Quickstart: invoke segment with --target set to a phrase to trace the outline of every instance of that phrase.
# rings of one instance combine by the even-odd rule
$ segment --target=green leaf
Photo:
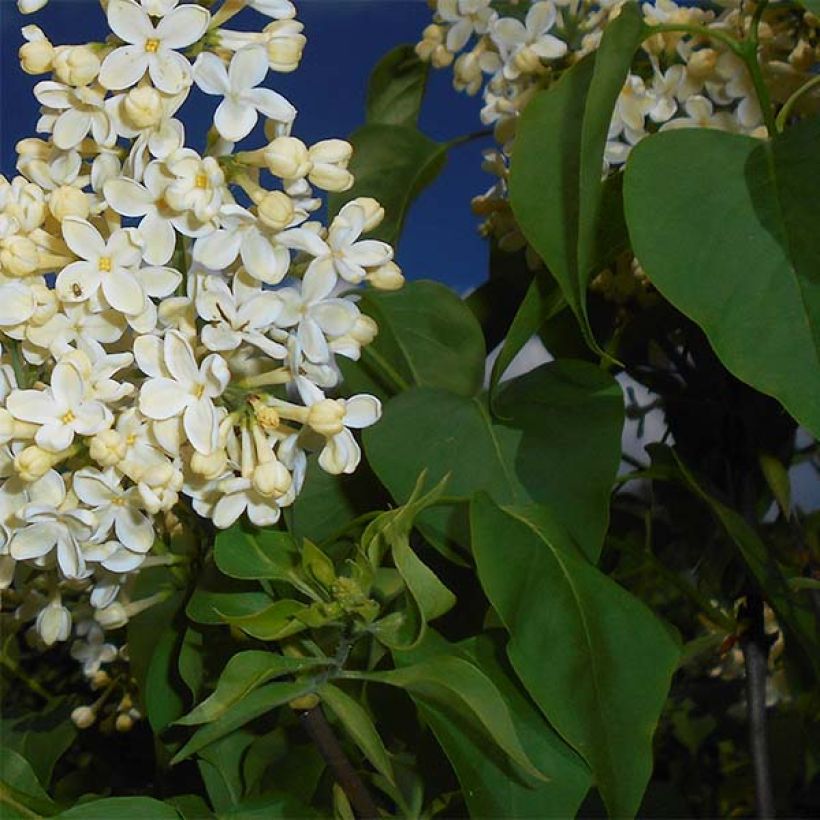
[[[315,690],[316,685],[313,681],[289,683],[277,682],[268,684],[252,692],[219,718],[213,722],[201,727],[171,761],[172,765],[178,763],[249,722],[274,709]]]
[[[820,117],[804,121],[769,141],[707,129],[683,130],[655,135],[638,145],[627,166],[624,190],[627,221],[635,253],[653,283],[672,304],[702,327],[721,361],[737,378],[778,399],[799,422],[820,435],[820,281],[816,272],[820,249],[818,191],[820,187]]]
[[[149,797],[138,796],[136,797],[114,797],[80,803],[59,815],[60,818],[77,818],[77,820],[145,820],[149,818],[153,820],[180,820],[177,812],[172,806]]]
[[[418,698],[462,714],[487,733],[504,752],[531,777],[544,782],[547,778],[536,767],[522,747],[514,726],[507,704],[491,680],[480,670],[464,659],[448,655],[437,655],[428,660],[398,669],[383,672],[357,673],[356,677],[370,681],[383,683],[404,689]]]
[[[420,60],[415,53],[413,44],[404,44],[398,46],[386,54],[377,64],[371,74],[367,92],[366,117],[368,123],[377,123],[408,126],[416,126],[426,86],[429,69],[429,63]]]
[[[610,491],[620,459],[620,441],[623,422],[623,398],[617,383],[599,368],[579,361],[552,362],[504,384],[495,403],[502,420],[492,420],[483,400],[430,389],[411,389],[389,401],[379,424],[365,431],[364,441],[369,463],[399,504],[412,494],[416,477],[427,468],[429,482],[437,482],[449,473],[448,494],[466,497],[479,490],[486,490],[498,503],[523,504],[533,502],[548,504],[591,558],[597,558],[607,525]],[[442,509],[425,511],[419,518],[420,530],[435,544],[449,537],[466,544],[466,527],[455,510]]]
[[[490,383],[490,392],[493,396],[502,377],[512,362],[530,338],[535,334],[566,305],[566,301],[560,289],[552,279],[543,274],[538,274],[533,279],[515,316],[492,368]]]
[[[442,169],[446,160],[447,145],[434,142],[413,127],[398,125],[373,123],[359,128],[349,137],[355,151],[348,168],[355,178],[354,186],[342,194],[330,194],[328,198],[328,212],[331,219],[345,203],[357,197],[374,197],[385,208],[385,217],[381,225],[369,234],[367,238],[376,238],[396,246],[411,203],[424,187],[430,184]]]
[[[4,744],[0,748],[0,806],[4,807],[0,813],[4,817],[6,809],[14,812],[13,817],[31,817],[33,812],[50,815],[54,813],[56,806],[42,786],[28,761],[20,754]]]
[[[77,735],[77,730],[69,716],[73,708],[68,698],[58,698],[38,712],[31,712],[15,718],[3,718],[0,722],[0,737],[4,746],[15,751],[28,762],[39,781],[47,786],[50,782],[54,767],[62,755],[69,749]]]
[[[204,660],[203,655],[205,648],[205,637],[202,632],[190,626],[185,632],[180,650],[178,661],[178,669],[180,677],[188,688],[193,698],[197,699],[203,682],[204,674]]]
[[[395,785],[395,776],[391,762],[383,742],[369,714],[357,701],[335,685],[328,683],[318,688],[317,693],[338,719],[346,731],[369,761],[391,784]]]
[[[288,581],[298,580],[299,550],[294,538],[288,533],[272,529],[259,529],[243,522],[217,534],[214,551],[215,562],[220,571],[235,579],[266,579]]]
[[[617,212],[603,208],[605,193],[602,177],[604,148],[614,106],[625,81],[634,55],[644,35],[642,16],[636,4],[630,2],[623,6],[617,18],[607,26],[598,50],[565,72],[558,82],[537,94],[527,106],[519,119],[511,166],[510,202],[522,231],[558,281],[581,324],[588,343],[597,350],[587,314],[585,289],[600,257],[608,253],[613,234],[612,222],[618,223]]]
[[[221,625],[225,623],[227,618],[236,618],[247,617],[262,612],[271,605],[272,599],[265,592],[225,591],[214,591],[198,588],[189,600],[186,610],[187,616],[196,623],[208,625]]]
[[[319,659],[286,657],[272,652],[249,650],[238,653],[230,658],[218,681],[215,691],[204,701],[184,717],[176,722],[180,725],[193,725],[212,722],[219,718],[259,686],[273,679],[284,675],[298,672],[328,663]]]
[[[297,616],[303,614],[307,609],[306,604],[290,599],[277,600],[271,604],[269,599],[269,605],[263,610],[247,615],[241,615],[237,616],[220,612],[223,621],[239,628],[247,634],[260,640],[269,641],[278,640],[301,631],[304,627],[303,623],[296,620]]]
[[[220,820],[226,820],[231,817],[237,820],[270,820],[274,818],[281,818],[285,820],[292,820],[292,818],[318,818],[323,816],[314,809],[291,794],[272,792],[267,792],[264,796],[245,801],[238,805],[220,814]]]
[[[781,461],[776,457],[762,452],[759,456],[759,462],[763,475],[783,514],[788,519],[791,515],[791,485],[788,471]]]
[[[379,333],[374,342],[363,351],[363,361],[354,368],[345,366],[347,388],[352,392],[372,392],[386,394],[379,384],[387,384],[391,389],[386,393],[394,393],[409,385],[442,387],[463,395],[475,395],[481,388],[484,376],[486,352],[481,328],[465,302],[447,286],[431,281],[416,281],[395,292],[364,291],[359,305],[363,312],[373,318],[379,326]]]
[[[809,11],[818,16],[820,16],[820,0],[799,0],[800,4]]]
[[[417,603],[424,621],[430,621],[448,612],[456,604],[456,597],[440,580],[430,568],[419,558],[411,547],[407,538],[395,540],[392,547],[392,554],[396,567],[410,592]]]
[[[788,644],[795,643],[802,647],[805,660],[820,672],[817,648],[820,643],[815,612],[810,598],[792,595],[793,580],[787,580],[781,568],[758,534],[737,511],[723,504],[706,490],[674,451],[672,451],[682,476],[693,490],[709,507],[736,546],[750,572],[765,593],[767,600],[775,612]]]
[[[612,817],[634,816],[652,770],[652,738],[680,653],[669,632],[639,600],[594,567],[544,508],[501,508],[483,493],[475,498],[471,508],[472,544],[479,580],[510,635],[508,653],[511,663],[534,700],[563,738],[579,752],[591,767],[594,778]]]
[[[200,751],[197,763],[211,803],[215,811],[220,814],[241,803],[244,794],[242,761],[245,753],[255,737],[251,732],[240,729],[211,744]]]
[[[498,635],[485,634],[456,645],[449,645],[432,632],[426,643],[439,651],[454,652],[480,669],[497,687],[510,711],[516,731],[528,755],[550,779],[548,783],[530,778],[515,768],[458,715],[429,702],[420,703],[421,714],[430,726],[457,773],[471,817],[535,818],[567,818],[576,816],[580,804],[591,784],[591,775],[587,766],[564,742],[547,723],[516,683],[503,656],[503,645]],[[396,653],[397,663],[404,666],[406,656],[416,653]]]
[[[175,808],[183,820],[212,820],[215,816],[209,808],[206,802],[202,796],[193,794],[185,794],[183,795],[176,795],[166,799],[165,802]]]

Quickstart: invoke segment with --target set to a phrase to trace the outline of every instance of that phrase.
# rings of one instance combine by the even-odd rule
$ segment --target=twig
[[[758,817],[762,819],[775,817],[766,724],[766,686],[769,644],[764,628],[763,603],[759,595],[748,595],[746,601],[746,615],[750,625],[741,640],[741,648],[744,656],[750,749],[753,767]]]
[[[380,816],[378,809],[368,789],[353,767],[338,741],[320,706],[318,705],[299,714],[300,721],[309,735],[333,774],[334,778],[346,795],[358,817],[364,820],[372,820]]]

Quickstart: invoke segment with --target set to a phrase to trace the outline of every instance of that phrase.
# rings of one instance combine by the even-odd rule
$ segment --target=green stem
[[[52,699],[51,694],[47,691],[35,680],[29,676],[11,659],[4,653],[0,655],[0,665],[21,681],[35,694],[47,701]]]
[[[39,820],[44,816],[35,812],[16,800],[2,783],[0,783],[0,804],[5,804],[9,806],[22,817],[31,818],[34,820]]]
[[[22,358],[20,350],[20,344],[17,340],[9,339],[8,345],[10,350],[13,369],[17,385],[20,389],[24,389],[28,387],[28,378]]]
[[[659,33],[683,33],[712,39],[723,43],[735,53],[742,57],[741,51],[743,44],[731,35],[720,30],[707,28],[702,26],[686,24],[669,23],[665,24],[648,25],[644,26],[645,40]]]
[[[795,106],[801,97],[811,90],[820,85],[820,74],[810,79],[796,90],[787,100],[778,114],[776,120],[776,125],[778,132],[782,132],[787,124],[788,120],[792,113]]]
[[[483,129],[478,131],[473,132],[451,139],[447,144],[447,148],[453,148],[474,141],[487,138],[492,137],[494,133],[492,129]]]

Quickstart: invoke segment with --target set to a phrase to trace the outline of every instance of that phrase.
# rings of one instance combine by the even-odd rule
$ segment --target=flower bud
[[[703,48],[693,53],[687,62],[686,66],[687,74],[692,78],[699,81],[705,81],[714,71],[717,63],[718,55],[714,49],[708,48]]]
[[[375,320],[365,314],[360,314],[355,321],[352,329],[348,333],[352,338],[362,346],[365,346],[373,342],[377,335],[379,330],[378,325]]]
[[[26,237],[15,235],[0,241],[0,267],[6,275],[21,277],[30,275],[37,270],[39,261],[37,249],[34,243]]]
[[[71,616],[69,612],[61,603],[59,597],[54,599],[38,613],[35,626],[40,637],[48,647],[59,641],[64,641],[68,639],[71,629]]]
[[[150,86],[141,86],[131,89],[126,95],[123,102],[123,112],[126,118],[137,128],[141,129],[155,126],[162,120],[163,114],[162,97],[156,89]]]
[[[366,277],[367,281],[374,287],[380,290],[390,291],[399,289],[403,286],[405,279],[399,266],[394,261],[390,261],[369,272]]]
[[[14,458],[14,466],[16,471],[22,480],[26,482],[33,482],[40,478],[50,470],[54,463],[54,454],[50,453],[35,445],[30,445],[23,450]]]
[[[309,150],[309,157],[313,163],[313,167],[308,175],[310,182],[320,188],[330,192],[340,192],[348,189],[353,186],[354,178],[347,170],[347,165],[352,155],[352,145],[344,140],[334,139],[327,139],[314,144]]]
[[[203,477],[208,480],[212,480],[217,478],[225,472],[227,461],[227,455],[224,449],[219,449],[208,455],[204,455],[196,450],[193,454],[190,461],[190,466],[193,472]]]
[[[81,706],[74,709],[71,714],[71,719],[77,728],[82,729],[86,729],[93,725],[96,719],[96,713],[91,707],[85,706]]]
[[[91,676],[90,683],[91,689],[95,691],[105,687],[110,683],[111,679],[109,674],[104,670],[100,669]]]
[[[34,311],[28,321],[30,326],[41,326],[54,316],[58,308],[58,302],[54,291],[43,284],[39,283],[30,284],[30,290],[34,299]]]
[[[73,216],[85,219],[90,214],[90,207],[88,198],[84,192],[74,186],[64,185],[54,190],[49,197],[48,207],[53,216],[60,222],[68,216]]]
[[[272,430],[278,428],[280,423],[280,417],[275,408],[264,405],[259,401],[254,404],[254,410],[257,421],[262,428],[266,430]]]
[[[305,177],[311,171],[311,163],[307,147],[302,141],[294,137],[281,136],[273,140],[264,150],[264,154],[268,169],[272,174],[283,179],[296,179]]]
[[[48,0],[18,0],[17,5],[21,14],[28,14],[35,13],[44,7],[48,2]]]
[[[94,619],[105,629],[116,629],[125,626],[129,619],[128,613],[123,605],[117,601],[104,608],[95,610]]]
[[[338,402],[332,399],[324,399],[310,406],[306,423],[316,432],[325,437],[330,437],[339,433],[344,429],[343,419],[345,414],[345,408]]]
[[[78,87],[88,85],[98,76],[101,65],[99,58],[88,46],[68,46],[57,49],[56,55],[54,59],[54,70],[56,78],[67,85]]]
[[[115,465],[124,459],[127,451],[127,444],[125,438],[116,430],[108,429],[94,435],[90,441],[89,452],[92,459],[102,466],[107,467]]]
[[[365,218],[364,224],[362,229],[364,233],[370,232],[379,226],[383,221],[385,214],[384,208],[377,200],[371,197],[359,197],[353,200],[351,204],[355,204],[363,210]]]
[[[117,732],[125,733],[131,730],[134,725],[134,719],[127,713],[121,713],[117,715],[115,722],[115,728]]]
[[[51,70],[55,53],[54,47],[51,43],[37,26],[30,25],[23,28],[22,32],[27,42],[22,45],[18,52],[22,69],[28,74],[35,75],[45,73]]]
[[[294,215],[294,207],[291,198],[282,191],[273,191],[267,193],[257,204],[258,214],[263,223],[274,230],[281,230],[285,228],[292,222]]]
[[[302,24],[293,20],[274,21],[265,27],[264,33],[267,37],[267,55],[270,69],[277,72],[286,73],[294,71],[299,65],[306,42],[306,38],[301,32],[303,28]]]
[[[282,463],[277,460],[273,460],[256,466],[252,479],[253,485],[257,492],[264,496],[278,498],[285,494],[290,490],[292,483],[292,476]]]

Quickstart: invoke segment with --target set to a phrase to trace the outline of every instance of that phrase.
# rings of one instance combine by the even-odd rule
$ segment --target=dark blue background
[[[291,99],[299,112],[294,133],[307,142],[348,134],[363,122],[367,77],[379,58],[397,44],[417,41],[423,28],[430,22],[430,9],[422,0],[296,0],[297,18],[304,23],[308,43],[300,69],[290,75],[270,74],[266,83]],[[485,243],[476,233],[477,221],[469,209],[470,198],[490,186],[492,179],[480,170],[481,148],[491,143],[488,139],[454,148],[439,179],[414,203],[397,256],[408,278],[435,278],[463,291],[484,279],[488,255]],[[55,45],[101,39],[108,31],[98,0],[52,0],[45,9],[31,16],[19,15],[14,0],[0,0],[0,173],[14,174],[14,144],[22,137],[33,136],[38,110],[30,89],[40,78],[27,77],[19,68],[17,51],[22,41],[19,29],[30,22],[40,26]],[[467,97],[451,88],[451,70],[432,71],[419,126],[434,139],[444,140],[479,129],[479,99]],[[216,99],[193,94],[180,113],[190,133],[188,142],[196,146],[216,105]],[[261,28],[266,20],[245,11],[232,27],[239,29]]]

